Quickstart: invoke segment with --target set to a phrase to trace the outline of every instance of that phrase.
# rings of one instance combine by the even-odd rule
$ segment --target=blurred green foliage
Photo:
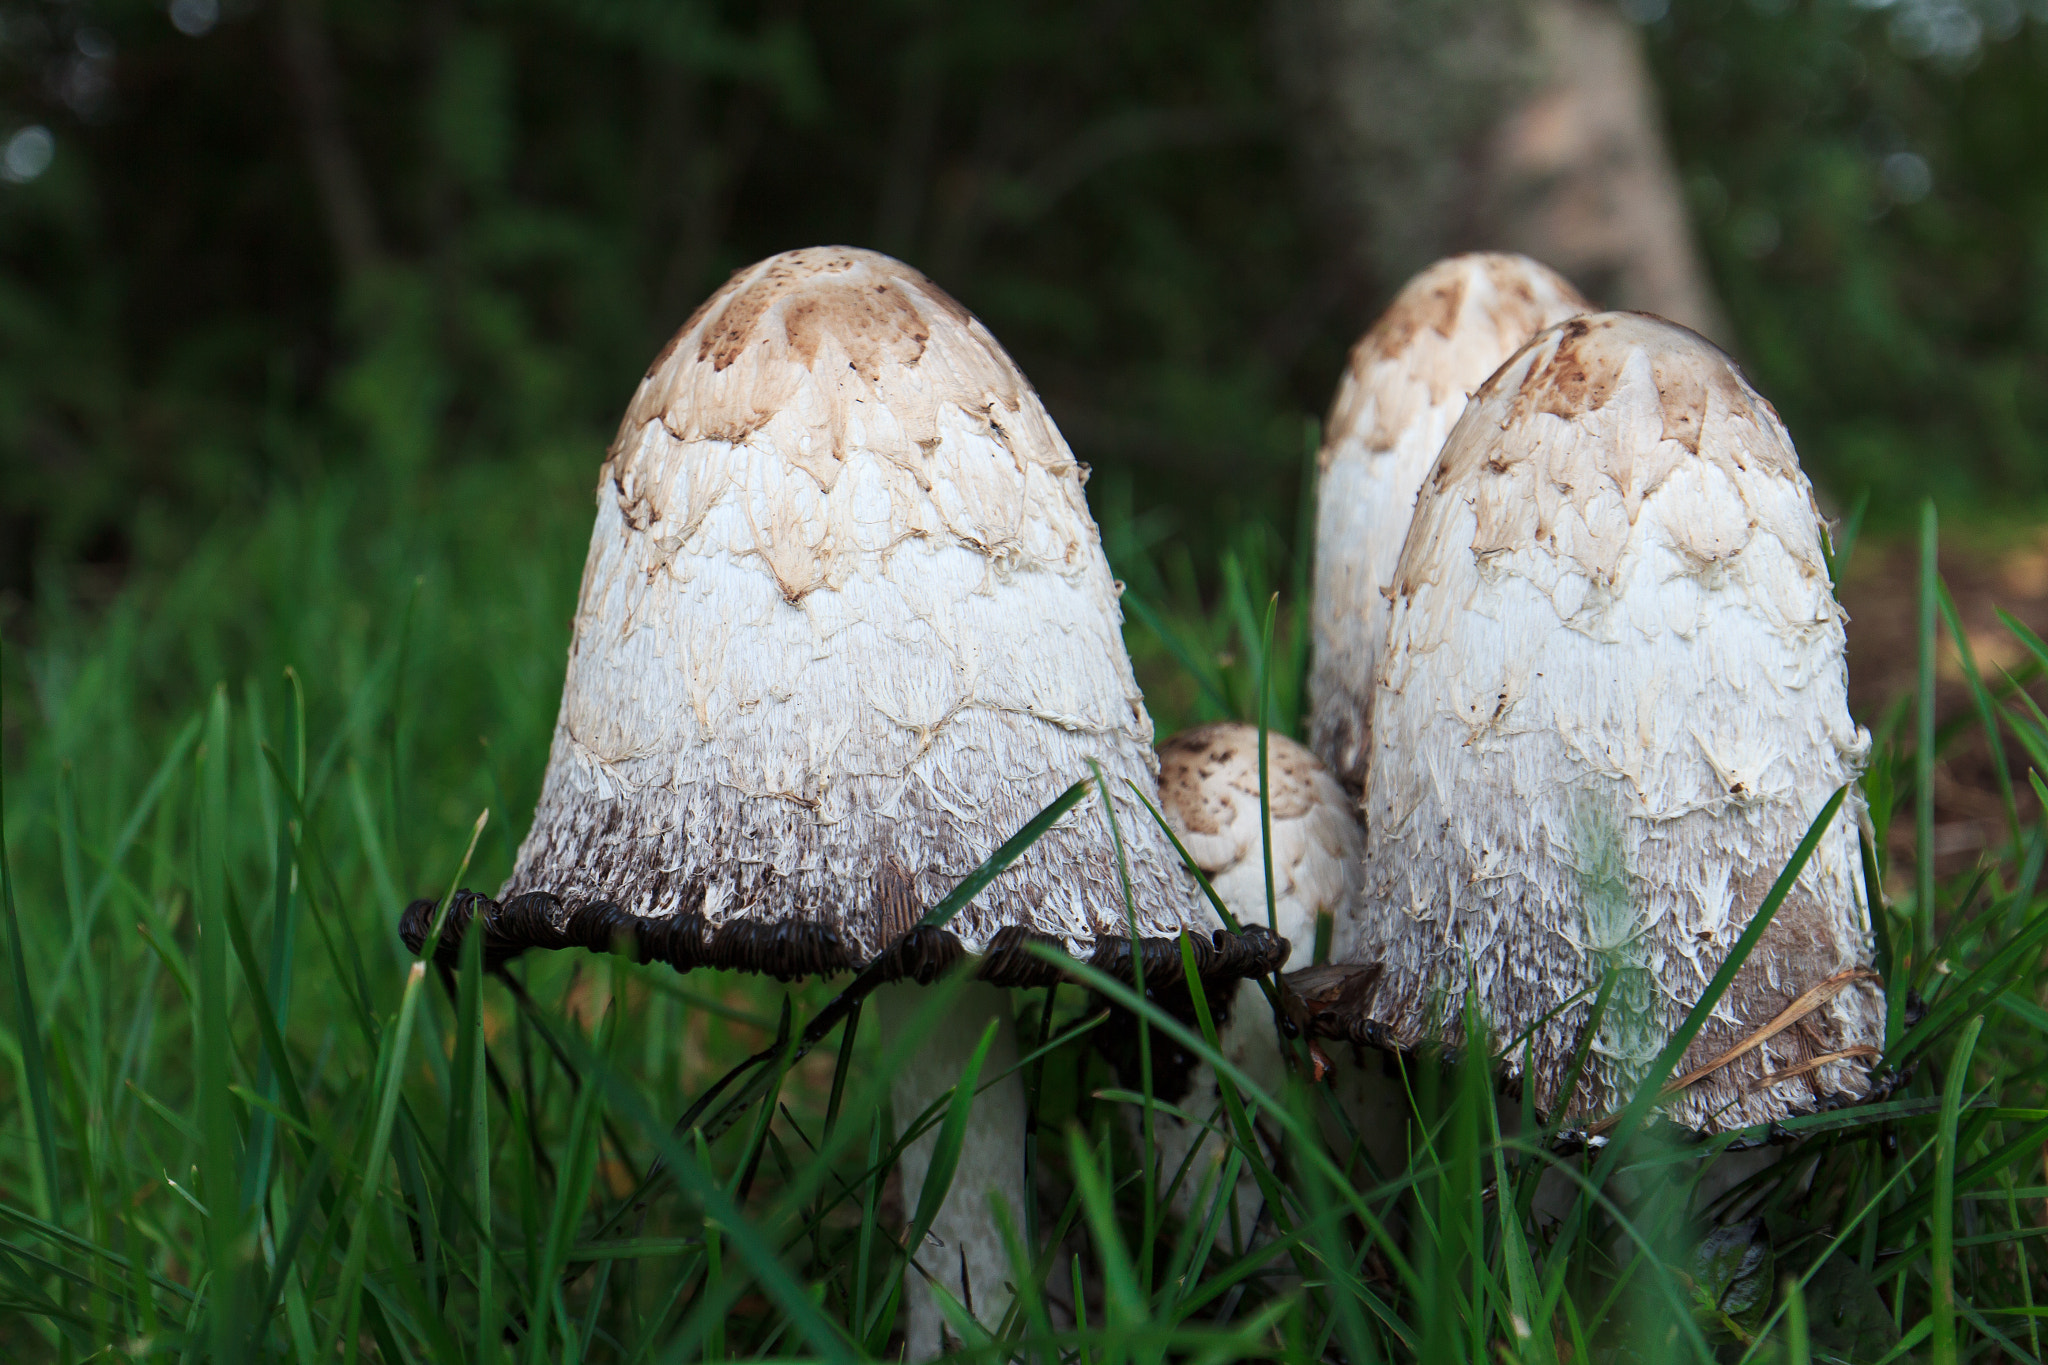
[[[199,37],[178,32],[179,5],[7,3],[0,136],[33,120],[55,131],[56,157],[31,184],[0,186],[1,423],[10,587],[22,589],[35,563],[175,558],[207,523],[339,466],[391,469],[400,498],[454,463],[563,460],[587,477],[648,357],[727,272],[772,251],[828,240],[880,245],[919,264],[983,315],[1034,377],[1083,457],[1130,473],[1148,487],[1290,508],[1301,410],[1319,405],[1356,319],[1314,287],[1319,257],[1297,212],[1253,20],[1239,5],[1140,3],[1108,8],[1003,4],[679,5],[546,0],[482,5],[351,0],[316,10],[339,96],[333,128],[357,167],[367,239],[347,268],[348,222],[319,188],[319,121],[289,52],[293,7],[181,2],[216,18]],[[95,71],[88,100],[64,82]]]
[[[1903,522],[1923,493],[1999,516],[2036,514],[2048,485],[2048,24],[2048,6],[2002,0],[1679,0],[1650,31],[1671,130],[1720,291],[1737,324],[1745,365],[1790,424],[1808,469],[1845,504],[1868,488],[1874,515]]]
[[[508,493],[584,481],[648,355],[729,270],[779,248],[833,240],[875,245],[913,260],[982,315],[1028,370],[1108,500],[1153,518],[1149,539],[1193,541],[1200,564],[1249,521],[1293,533],[1302,421],[1325,407],[1346,346],[1397,282],[1356,279],[1299,184],[1260,7],[1206,0],[1080,5],[1031,0],[655,3],[650,0],[3,0],[0,24],[0,590],[19,600],[177,563],[216,525],[242,525],[280,489],[316,490],[336,470],[374,470],[391,511],[444,505],[434,482],[458,465],[496,468]],[[2048,492],[2048,155],[2048,25],[2012,0],[1627,0],[1646,27],[1705,243],[1753,375],[1785,412],[1813,471],[1845,503],[1870,486],[1879,519],[1921,490],[2009,511]],[[580,499],[530,515],[581,520]]]

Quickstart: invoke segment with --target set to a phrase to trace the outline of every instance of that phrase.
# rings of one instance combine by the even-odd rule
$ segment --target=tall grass
[[[886,1113],[887,1080],[908,1039],[878,1037],[834,981],[790,985],[584,955],[530,956],[494,979],[470,942],[450,973],[412,959],[393,930],[406,899],[501,880],[539,785],[588,515],[580,478],[464,481],[415,512],[347,483],[276,503],[262,524],[219,532],[196,562],[86,614],[53,596],[5,657],[5,975],[0,977],[0,1356],[11,1359],[506,1361],[881,1357],[890,1354],[905,1259],[899,1228],[935,1208],[972,1102],[965,1090],[920,1116]],[[1895,1086],[1882,1101],[1695,1145],[1647,1122],[1650,1092],[1590,1151],[1495,1094],[1487,1049],[1406,1065],[1419,1113],[1406,1169],[1378,1172],[1327,1086],[1243,1075],[1217,1052],[1214,1018],[1177,1019],[1084,968],[1065,987],[1022,995],[1036,1203],[993,1212],[1013,1250],[1017,1305],[992,1334],[959,1317],[967,1355],[1084,1365],[1165,1360],[1572,1362],[2039,1359],[2048,1225],[2045,827],[2011,819],[2004,846],[1952,882],[1932,878],[1928,727],[1886,731],[1867,784],[1878,829],[1866,859],[1874,893],[1887,883],[1885,827],[1897,811],[1919,826],[1913,894],[1877,914]],[[1302,563],[1277,532],[1247,526],[1222,556],[1220,601],[1198,594],[1193,559],[1111,506],[1108,540],[1130,590],[1132,639],[1161,727],[1254,710],[1269,684],[1275,728],[1297,727],[1303,668]],[[1230,1140],[1220,1166],[1156,1173],[1204,1191],[1186,1225],[1154,1193],[1122,1110],[1157,1107],[1144,1079],[1115,1077],[1086,1043],[1111,1002],[1217,1067],[1221,1096],[1188,1100]],[[2017,742],[2044,791],[2048,719],[2024,690],[1981,676],[1963,648],[1977,724]],[[1218,1249],[1241,1170],[1263,1191],[1269,1221],[1244,1252]],[[934,1124],[941,1136],[926,1188],[905,1190],[891,1174],[905,1132]],[[1777,1162],[1707,1160],[1740,1141],[1772,1144]],[[2048,645],[2010,625],[2044,668]],[[1924,621],[1945,606],[1930,574]]]

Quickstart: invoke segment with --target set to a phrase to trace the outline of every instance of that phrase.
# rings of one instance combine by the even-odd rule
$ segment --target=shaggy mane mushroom
[[[1530,1029],[1536,1104],[1543,1112],[1587,1119],[1618,1109],[1721,964],[1817,813],[1864,765],[1870,740],[1847,713],[1844,626],[1821,550],[1822,521],[1783,424],[1724,354],[1690,331],[1648,316],[1610,313],[1574,319],[1543,332],[1473,397],[1424,489],[1398,566],[1373,715],[1364,889],[1352,962],[1373,964],[1350,983],[1338,1031],[1403,1048],[1458,1035],[1458,1003],[1469,983],[1500,1036]],[[1865,1095],[1884,1028],[1857,842],[1861,800],[1854,791],[1677,1072],[1695,1072],[1789,1016],[1797,1020],[1667,1100],[1669,1117],[1702,1132],[1762,1124]],[[1593,995],[1610,971],[1618,984],[1576,1093],[1559,1093]]]
[[[1049,944],[1129,980],[1130,930],[1117,860],[1099,801],[1064,817],[942,928],[919,920],[994,850],[1098,762],[1120,815],[1138,935],[1163,957],[1204,917],[1166,842],[1124,785],[1153,788],[1152,729],[1122,643],[1117,592],[1081,490],[1085,476],[1028,383],[984,326],[918,272],[874,252],[830,247],[788,252],[740,271],[682,327],[641,381],[602,468],[559,717],[536,816],[498,903],[470,895],[457,906],[444,952],[480,919],[493,965],[526,948],[629,945],[644,958],[792,977],[861,968],[901,983],[876,993],[885,1032],[907,1026],[915,987],[960,963],[977,977],[897,1079],[891,1102],[904,1124],[950,1087],[991,1022],[998,1033],[952,1191],[916,1258],[929,1278],[993,1327],[1009,1302],[1008,1266],[984,1202],[991,1189],[1022,1214],[1024,1101],[1005,986],[1049,984],[1060,972],[1027,949]],[[1267,969],[1281,950],[1264,932],[1199,941],[1200,965],[1220,982]],[[921,1273],[906,1284],[910,1358],[938,1353],[943,1322]],[[937,1134],[909,1145],[901,1165],[908,1190],[921,1188]],[[433,903],[407,913],[407,938],[422,942]]]
[[[1373,673],[1385,635],[1389,609],[1386,593],[1423,482],[1471,393],[1539,330],[1591,307],[1561,276],[1525,256],[1477,252],[1439,261],[1412,279],[1353,349],[1330,413],[1319,458],[1313,602],[1314,657],[1310,679],[1310,744],[1352,791],[1363,788],[1368,760]]]

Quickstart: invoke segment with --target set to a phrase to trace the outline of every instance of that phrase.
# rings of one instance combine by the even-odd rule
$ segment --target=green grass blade
[[[1258,784],[1265,900],[1269,930],[1277,935],[1277,908],[1272,840],[1272,809],[1268,762],[1271,696],[1270,662],[1273,634],[1278,606],[1278,595],[1274,594],[1269,602],[1264,622],[1256,687]]]
[[[942,927],[1004,870],[1030,847],[1064,815],[1087,796],[1092,780],[1084,777],[1070,786],[957,885],[919,921],[923,927]]]
[[[1141,597],[1127,588],[1120,600],[1123,607],[1130,612],[1163,643],[1182,669],[1195,683],[1203,695],[1218,712],[1227,716],[1232,710],[1212,666],[1206,666],[1194,649]]]
[[[980,1073],[997,1034],[998,1022],[990,1021],[968,1061],[948,1103],[904,1242],[906,1253],[915,1258],[950,1191],[966,1132]]]
[[[603,1087],[586,1083],[578,1089],[570,1120],[553,1206],[549,1214],[540,1263],[533,1273],[536,1284],[551,1290],[540,1295],[539,1309],[526,1335],[530,1359],[541,1360],[550,1323],[558,1311],[560,1284],[578,1222],[589,1199],[599,1156]],[[617,1030],[616,996],[599,1025],[598,1054],[604,1053]],[[563,1316],[558,1324],[565,1337],[574,1338],[573,1321]]]
[[[1255,679],[1263,676],[1266,666],[1263,643],[1242,562],[1233,549],[1223,555],[1221,568],[1224,585],[1224,603],[1244,650],[1249,673]],[[1255,712],[1256,700],[1251,708]]]
[[[375,1116],[345,1257],[334,1298],[347,1323],[341,1336],[345,1361],[356,1359],[363,1281],[370,1249],[369,1226],[383,1217],[382,1178],[388,1156],[426,965],[417,959],[409,966],[395,1030],[387,1035],[378,1075]]]
[[[62,1210],[58,1147],[47,1079],[46,1062],[29,975],[5,829],[6,812],[4,767],[0,767],[0,907],[4,907],[7,922],[8,948],[22,1068],[27,1084],[31,1125],[29,1142],[39,1154],[44,1216],[59,1222]],[[0,666],[4,666],[4,652],[0,652]]]
[[[1840,534],[1829,534],[1824,537],[1822,549],[1831,584],[1838,594],[1844,577],[1853,560],[1863,522],[1870,502],[1870,490],[1866,487],[1858,496],[1842,526]]]
[[[493,1243],[491,1151],[486,1060],[487,1048],[484,1021],[482,956],[483,934],[469,935],[463,945],[459,978],[459,991],[466,1049],[472,1063],[466,1078],[468,1131],[465,1135],[474,1214],[479,1227],[475,1277],[478,1321],[475,1342],[479,1365],[487,1365],[498,1357],[498,1319],[493,1279],[494,1259],[487,1244]],[[460,1169],[451,1165],[451,1174]]]
[[[1141,1242],[1137,1272],[1140,1282],[1149,1288],[1152,1280],[1154,1231],[1158,1219],[1154,1063],[1149,1025],[1141,1015],[1137,1021],[1137,1052],[1144,1103],[1140,1111],[1140,1160]],[[1126,851],[1109,784],[1097,761],[1089,759],[1101,795],[1104,814],[1109,828],[1123,903],[1133,982],[1139,994],[1146,994],[1144,957]]]
[[[97,911],[118,880],[120,869],[143,828],[176,777],[189,752],[198,739],[204,717],[197,715],[190,718],[171,744],[105,856],[99,877],[84,899],[80,919],[81,933],[74,934],[64,960],[52,980],[49,994],[53,998],[60,994],[89,942],[89,931],[96,922]]]
[[[1794,1280],[1786,1286],[1786,1309],[1785,1313],[1787,1365],[1811,1365],[1812,1356],[1804,1294],[1800,1284]]]
[[[1089,1226],[1104,1287],[1106,1324],[1111,1326],[1132,1325],[1146,1321],[1147,1305],[1132,1258],[1116,1218],[1108,1181],[1079,1126],[1067,1130],[1069,1163]]]
[[[1936,605],[1939,582],[1937,564],[1938,536],[1937,513],[1932,499],[1922,501],[1918,590],[1917,687],[1915,763],[1916,879],[1917,958],[1923,961],[1933,949],[1935,880],[1933,843],[1936,692],[1935,665]]]
[[[1966,1083],[1971,1059],[1985,1020],[1981,1014],[1972,1019],[1956,1047],[1945,1082],[1937,1144],[1934,1195],[1931,1208],[1932,1310],[1934,1324],[1930,1340],[1930,1357],[1935,1365],[1957,1365],[1958,1353],[1954,1256],[1954,1227],[1958,1125],[1962,1093]]]
[[[238,1360],[241,1352],[245,1251],[238,1156],[241,1143],[230,1096],[232,1041],[229,1025],[229,933],[227,908],[229,712],[225,686],[215,689],[200,753],[198,830],[195,907],[199,922],[198,1012],[195,1038],[202,1186],[208,1206],[207,1262],[210,1281],[208,1320],[213,1358],[224,1363]]]
[[[1939,607],[1961,666],[1983,729],[1997,787],[2013,846],[2018,849],[2022,839],[2013,786],[2006,759],[1997,706],[1983,682],[1974,658],[1974,654],[1952,598],[1945,584],[1937,584]]]

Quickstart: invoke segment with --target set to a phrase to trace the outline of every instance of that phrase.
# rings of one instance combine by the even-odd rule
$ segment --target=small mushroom
[[[1538,1111],[1587,1122],[1622,1107],[1726,957],[1819,811],[1864,766],[1870,741],[1847,711],[1844,617],[1833,596],[1813,494],[1779,418],[1721,351],[1690,331],[1646,315],[1603,313],[1552,326],[1501,368],[1472,399],[1422,494],[1395,577],[1372,730],[1364,885],[1354,961],[1375,964],[1347,1008],[1397,1047],[1459,1036],[1459,1007],[1469,986],[1501,1039],[1527,1031]],[[1861,800],[1854,791],[1676,1072],[1689,1083],[1663,1101],[1670,1118],[1707,1133],[1770,1122],[1866,1094],[1884,1023],[1857,839]],[[1576,1092],[1560,1093],[1594,996],[1610,973],[1616,984]]]
[[[1160,802],[1165,820],[1240,924],[1265,924],[1268,908],[1261,816],[1257,726],[1226,721],[1181,732],[1160,745]],[[1267,767],[1273,855],[1273,929],[1290,944],[1289,966],[1304,967],[1311,961],[1321,921],[1334,928],[1350,919],[1362,864],[1363,836],[1352,799],[1308,749],[1284,735],[1268,732]],[[1262,991],[1252,982],[1241,982],[1218,1025],[1221,1052],[1273,1095],[1280,1089],[1284,1065],[1274,1018]],[[1154,1128],[1160,1181],[1170,1182],[1186,1161],[1188,1173],[1173,1201],[1182,1218],[1190,1216],[1208,1166],[1221,1159],[1224,1145],[1204,1127],[1160,1114]],[[1199,1121],[1209,1119],[1219,1100],[1216,1074],[1207,1063],[1197,1063],[1174,1075],[1155,1074],[1156,1094]],[[1261,1208],[1259,1188],[1249,1175],[1240,1175],[1234,1196],[1236,1232],[1248,1240]],[[1231,1240],[1231,1219],[1219,1225],[1218,1241]]]
[[[1168,844],[1124,784],[1153,788],[1152,728],[1122,643],[1117,592],[1081,489],[1085,476],[1029,384],[983,325],[918,272],[874,252],[832,247],[786,252],[740,271],[682,327],[641,381],[602,469],[561,708],[537,812],[500,905],[471,897],[497,962],[527,946],[608,948],[622,937],[646,959],[791,977],[861,968],[899,983],[876,993],[883,1031],[905,1027],[921,984],[970,957],[976,979],[898,1078],[892,1106],[905,1124],[955,1081],[989,1023],[999,1031],[949,1197],[916,1257],[931,1279],[993,1327],[1011,1299],[1008,1262],[986,1212],[990,1190],[1023,1213],[1024,1104],[1006,987],[1049,983],[1059,972],[1028,950],[1049,943],[1129,978],[1130,927],[1111,833],[1096,799],[1061,820],[943,927],[919,924],[924,913],[1096,761],[1120,815],[1138,934],[1163,952],[1205,917]],[[1221,981],[1263,969],[1280,947],[1258,934],[1202,942],[1201,964]],[[919,1273],[906,1283],[910,1358],[939,1352],[943,1321]],[[937,1141],[935,1132],[910,1145],[901,1166],[913,1204]]]
[[[1329,417],[1320,454],[1313,596],[1314,659],[1310,679],[1310,744],[1353,792],[1364,787],[1369,749],[1371,684],[1389,613],[1386,596],[1419,490],[1471,393],[1539,330],[1591,307],[1560,275],[1520,254],[1476,253],[1442,260],[1413,278],[1352,351]]]

